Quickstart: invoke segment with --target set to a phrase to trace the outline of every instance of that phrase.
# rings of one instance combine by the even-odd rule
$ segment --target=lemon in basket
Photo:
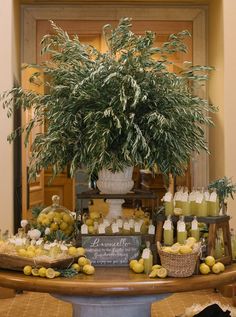
[[[184,246],[180,246],[179,249],[180,254],[188,254],[192,253],[192,248],[191,247],[187,245],[182,245]]]

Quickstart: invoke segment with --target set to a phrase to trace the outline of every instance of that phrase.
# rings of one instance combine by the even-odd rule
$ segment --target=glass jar
[[[74,230],[74,226],[75,222],[71,212],[69,210],[64,207],[59,205],[60,197],[56,195],[55,195],[53,196],[52,197],[52,205],[42,210],[37,218],[37,222],[39,226],[43,228],[47,233],[47,235],[49,230],[50,230],[49,234],[60,232],[62,232],[64,235],[69,236],[73,233]]]

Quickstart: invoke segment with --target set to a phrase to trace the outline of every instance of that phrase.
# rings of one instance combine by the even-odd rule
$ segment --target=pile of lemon
[[[199,249],[200,245],[196,240],[194,237],[190,237],[186,240],[185,244],[176,243],[171,246],[163,246],[161,249],[162,251],[173,254],[189,254],[197,252]]]
[[[91,275],[95,273],[95,269],[93,265],[92,267],[91,261],[87,258],[83,256],[81,258],[80,256],[77,263],[72,264],[71,268],[75,269],[78,273],[81,272],[86,274],[87,275]]]
[[[151,274],[150,272],[149,277],[154,278],[156,277],[163,278],[167,277],[167,270],[163,267],[160,265],[156,264],[154,265],[153,265],[151,269]],[[135,273],[143,273],[144,271],[144,259],[142,258],[138,259],[140,260],[136,260],[134,259],[129,262],[129,266],[131,270]]]
[[[44,277],[51,279],[55,278],[56,277],[60,276],[61,273],[57,271],[52,268],[47,268],[43,267],[39,268],[32,268],[32,266],[28,265],[23,268],[23,270],[24,274],[28,276],[33,275],[31,276]]]
[[[218,273],[224,272],[225,268],[224,264],[220,262],[216,262],[215,258],[212,256],[207,256],[205,259],[204,263],[201,263],[199,267],[199,270],[201,274],[206,275],[212,272],[216,274],[220,274]]]
[[[54,232],[58,230],[61,230],[64,234],[69,235],[73,232],[74,228],[74,220],[72,216],[64,211],[51,211],[47,213],[41,212],[38,217],[37,219],[37,223],[41,226],[45,227],[46,228],[50,228],[50,232]]]

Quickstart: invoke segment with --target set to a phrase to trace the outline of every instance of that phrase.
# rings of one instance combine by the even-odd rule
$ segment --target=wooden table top
[[[0,270],[0,286],[13,289],[33,291],[68,295],[95,296],[107,295],[112,296],[144,295],[180,292],[205,289],[216,288],[223,285],[232,283],[236,281],[236,264],[227,267],[224,273],[218,275],[214,274],[205,275],[196,275],[186,278],[170,278],[160,279],[156,278],[152,279],[144,274],[136,274],[132,272],[127,268],[121,267],[116,267],[96,268],[95,275],[87,276],[81,273],[72,278],[59,278],[51,279],[29,276],[25,276],[24,273],[5,270]]]

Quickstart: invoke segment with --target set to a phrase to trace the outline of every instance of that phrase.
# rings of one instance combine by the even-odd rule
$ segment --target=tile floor
[[[72,317],[72,309],[70,304],[58,300],[47,294],[29,292],[25,292],[16,296],[15,298],[7,299],[0,299],[0,317]],[[204,291],[199,291],[175,294],[162,301],[154,303],[152,306],[152,317],[173,317],[180,316],[184,312],[186,308],[191,306],[195,303],[203,304],[215,302],[219,302],[224,305],[231,305],[232,301],[231,299],[224,297],[220,294],[216,293],[212,290],[208,290]]]

